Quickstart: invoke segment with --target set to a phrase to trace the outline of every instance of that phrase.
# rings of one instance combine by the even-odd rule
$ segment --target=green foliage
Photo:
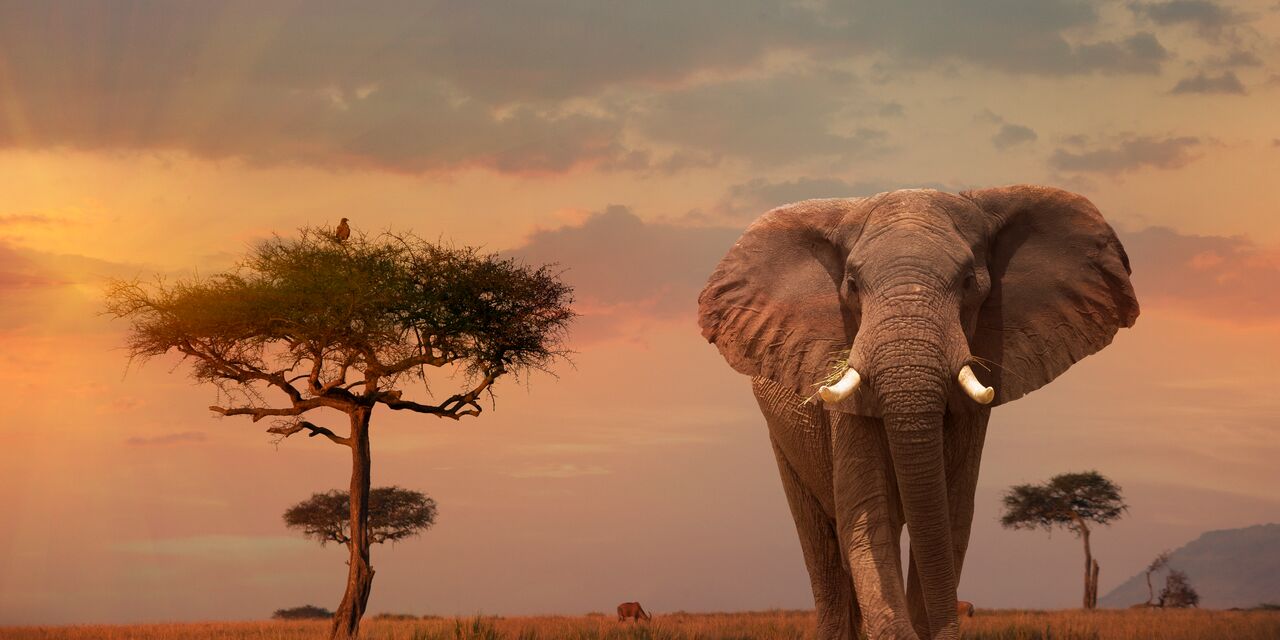
[[[333,613],[325,608],[309,605],[303,606],[277,610],[272,614],[272,619],[285,620],[328,619],[332,618]]]
[[[394,541],[422,533],[434,524],[438,513],[436,502],[421,492],[391,486],[373,488],[369,495],[368,537],[371,543]],[[283,516],[286,526],[301,530],[305,536],[319,541],[323,545],[330,541],[349,544],[350,500],[348,491],[332,490],[324,493],[318,493],[286,510]]]
[[[144,359],[175,350],[193,360],[196,379],[217,384],[230,394],[233,387],[270,381],[263,375],[300,369],[316,389],[323,380],[344,380],[349,369],[366,374],[364,378],[387,389],[403,376],[425,380],[424,366],[392,366],[408,359],[431,357],[431,366],[455,365],[472,378],[545,368],[554,357],[565,355],[562,343],[572,317],[572,292],[549,267],[531,268],[505,257],[429,242],[410,234],[354,235],[345,242],[336,242],[326,229],[302,228],[297,238],[275,237],[256,246],[233,271],[169,283],[112,282],[107,293],[107,313],[132,322],[127,345],[132,357]]]
[[[1123,515],[1127,507],[1122,498],[1120,487],[1096,471],[1056,475],[1044,484],[1030,484],[1014,486],[1003,497],[1004,512],[1000,522],[1005,528],[1022,529],[1039,528],[1051,529],[1055,526],[1071,526],[1079,520],[1107,524]]]

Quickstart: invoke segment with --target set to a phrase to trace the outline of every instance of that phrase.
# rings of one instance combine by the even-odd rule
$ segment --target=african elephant
[[[861,626],[871,638],[958,638],[956,592],[972,522],[976,481],[990,408],[1016,399],[1044,385],[1077,361],[1107,346],[1119,328],[1132,326],[1139,312],[1126,254],[1112,230],[1088,199],[1059,189],[1022,185],[950,194],[932,190],[901,190],[864,198],[811,200],[773,209],[752,224],[716,267],[699,298],[699,325],[734,370],[749,376],[765,420],[811,580],[821,638],[854,638]],[[904,523],[910,533],[910,563],[904,593],[899,543]]]

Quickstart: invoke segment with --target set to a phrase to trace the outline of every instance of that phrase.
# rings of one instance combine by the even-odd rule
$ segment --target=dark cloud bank
[[[1116,140],[1091,146],[1078,137],[1070,140],[1069,148],[1058,148],[1050,157],[1048,162],[1052,168],[1064,171],[1084,173],[1119,174],[1144,168],[1177,169],[1197,159],[1195,151],[1203,142],[1198,138],[1189,136],[1162,137],[1144,136],[1126,136]]]
[[[690,85],[680,84],[701,73],[755,69],[769,53],[791,51],[832,63],[862,57],[896,73],[957,63],[1008,74],[1154,74],[1171,55],[1152,32],[1138,30],[1110,39],[1089,38],[1102,21],[1094,3],[1069,0],[975,0],[963,3],[875,0],[854,4],[751,0],[662,0],[604,3],[593,0],[542,0],[514,3],[491,0],[395,1],[362,3],[153,3],[128,6],[66,2],[8,3],[0,6],[0,59],[7,62],[0,84],[14,99],[15,118],[0,120],[0,148],[175,149],[210,158],[239,157],[258,162],[419,172],[479,167],[510,173],[563,172],[584,164],[616,169],[657,169],[712,164],[720,154],[773,162],[812,156],[841,159],[880,152],[889,144],[884,131],[872,125],[832,128],[833,120],[856,106],[867,113],[886,105],[839,73],[812,71]],[[655,156],[627,131],[681,148],[675,156]],[[993,143],[1010,146],[1029,139],[1028,132],[1011,123]],[[606,92],[620,86],[641,99],[606,100]],[[1161,25],[1169,9],[1142,9]]]

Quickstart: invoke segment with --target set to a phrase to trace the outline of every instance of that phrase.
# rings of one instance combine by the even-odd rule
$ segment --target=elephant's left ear
[[[1050,382],[1076,362],[1108,345],[1120,327],[1132,327],[1140,311],[1129,277],[1130,267],[1124,248],[1098,210],[1086,198],[1063,190],[1040,186],[1022,185],[962,192],[987,214],[988,238],[987,258],[992,290],[980,311],[972,353],[990,362],[991,372],[978,376],[996,388],[996,404],[1012,401]]]

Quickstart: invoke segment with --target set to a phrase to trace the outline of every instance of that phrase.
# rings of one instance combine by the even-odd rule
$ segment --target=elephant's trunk
[[[911,542],[912,560],[919,575],[932,638],[958,638],[958,621],[955,607],[957,578],[954,565],[954,555],[945,475],[941,414],[935,415],[892,415],[886,417],[887,437]],[[915,621],[919,629],[921,621]]]
[[[879,329],[892,338],[874,342],[874,352],[869,354],[870,383],[881,404],[888,443],[911,542],[912,558],[920,577],[930,636],[934,638],[958,638],[958,620],[955,609],[957,577],[955,569],[944,455],[943,419],[952,378],[951,349],[934,315],[900,314],[883,320]],[[917,629],[922,629],[925,621],[916,620]]]

